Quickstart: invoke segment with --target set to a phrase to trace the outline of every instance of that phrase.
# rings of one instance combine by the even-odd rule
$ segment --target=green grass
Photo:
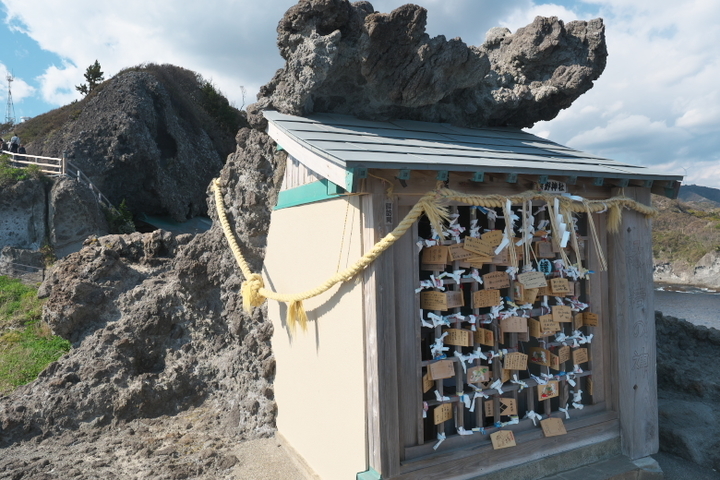
[[[20,181],[33,178],[34,179],[43,178],[43,175],[38,165],[31,165],[26,168],[16,168],[11,165],[11,158],[7,155],[0,155],[0,187],[6,187]]]
[[[70,350],[71,345],[68,341],[53,335],[48,325],[41,321],[42,301],[37,298],[37,290],[18,281],[4,276],[0,276],[0,395],[9,393],[17,387],[28,383],[37,378],[38,374],[54,361]]]

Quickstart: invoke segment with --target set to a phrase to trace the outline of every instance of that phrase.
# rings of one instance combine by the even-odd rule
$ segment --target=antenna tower
[[[12,74],[8,73],[6,78],[8,85],[7,105],[6,112],[5,122],[14,124],[16,119],[15,116],[15,112],[11,92],[11,84],[14,79]]]

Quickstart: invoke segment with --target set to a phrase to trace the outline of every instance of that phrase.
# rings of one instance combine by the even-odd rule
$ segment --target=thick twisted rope
[[[302,301],[322,294],[340,282],[346,282],[362,271],[406,233],[409,228],[425,213],[435,231],[442,235],[444,223],[448,221],[447,202],[452,201],[489,208],[506,208],[506,201],[510,200],[512,204],[517,204],[530,200],[543,200],[548,203],[559,197],[564,209],[574,212],[598,212],[610,209],[610,223],[609,229],[616,232],[620,225],[622,208],[632,209],[646,216],[658,215],[656,210],[625,197],[614,197],[604,201],[590,200],[577,201],[567,197],[531,192],[511,196],[491,195],[470,195],[444,188],[425,193],[395,229],[384,237],[350,267],[334,275],[316,288],[293,294],[281,294],[265,288],[261,275],[252,272],[241,251],[227,217],[224,201],[219,182],[216,178],[211,185],[214,193],[218,217],[231,250],[242,272],[246,279],[241,288],[245,312],[251,312],[253,307],[261,306],[267,298],[288,304],[288,323],[292,329],[298,321],[305,330],[307,323],[307,317]]]

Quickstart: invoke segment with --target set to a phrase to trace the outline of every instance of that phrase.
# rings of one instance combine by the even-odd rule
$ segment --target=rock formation
[[[49,298],[43,315],[56,333],[72,340],[75,349],[45,370],[37,380],[0,400],[0,447],[6,447],[0,470],[43,474],[51,469],[79,478],[142,473],[155,479],[159,470],[169,477],[180,460],[194,467],[177,478],[218,478],[216,470],[233,461],[214,462],[200,441],[190,439],[187,448],[179,446],[184,438],[210,431],[215,451],[238,440],[272,433],[275,415],[273,392],[274,362],[270,347],[272,328],[262,307],[245,314],[239,289],[243,279],[215,216],[213,197],[205,193],[213,228],[192,238],[159,232],[90,239],[82,250],[60,261],[40,292]],[[460,40],[430,39],[424,32],[426,10],[409,4],[389,14],[375,14],[369,2],[350,3],[344,0],[302,0],[280,21],[278,43],[287,64],[262,91],[257,103],[249,107],[252,128],[242,128],[235,138],[237,146],[219,173],[228,217],[253,271],[260,271],[270,216],[283,176],[286,157],[264,131],[261,108],[274,108],[286,113],[339,112],[371,118],[398,117],[469,125],[528,125],[553,116],[589,87],[604,67],[605,51],[602,21],[563,23],[555,19],[539,19],[516,34],[495,30],[483,47],[466,47]],[[139,74],[123,76],[117,88],[124,96],[97,95],[97,102],[125,102],[117,118],[85,120],[64,131],[75,160],[92,168],[106,194],[128,197],[128,190],[147,201],[174,203],[178,218],[197,208],[198,199],[174,196],[179,183],[161,184],[156,172],[176,168],[175,160],[190,151],[180,147],[177,126],[160,122],[168,102],[159,85]],[[81,452],[111,435],[124,448],[107,447],[101,463],[81,466],[57,454],[41,465],[27,456],[60,445],[64,451]],[[170,417],[189,425],[187,433],[171,446],[149,435],[162,427],[176,436]],[[174,138],[178,150],[147,166],[133,148],[157,156],[168,136]],[[107,168],[82,129],[108,140],[101,150],[115,153]],[[140,180],[135,191],[128,174],[114,179],[112,172],[124,161]],[[146,94],[155,100],[141,108],[134,96]],[[203,169],[191,182],[208,184]],[[168,454],[170,448],[182,458]]]
[[[602,19],[565,23],[555,18],[536,18],[533,23],[513,33],[506,29],[496,28],[489,32],[486,42],[480,46],[468,46],[459,39],[446,40],[442,35],[431,39],[425,32],[427,11],[416,5],[405,5],[388,14],[374,13],[371,3],[363,1],[352,4],[345,0],[308,0],[300,2],[288,11],[278,25],[278,46],[286,64],[261,91],[258,103],[248,109],[251,114],[268,107],[289,114],[301,115],[316,112],[332,112],[379,120],[399,118],[436,122],[447,122],[468,127],[497,126],[529,127],[541,120],[550,120],[591,87],[604,69],[607,55]]]
[[[37,250],[42,246],[46,235],[47,216],[46,211],[46,191],[42,182],[34,180],[24,180],[0,189],[0,246],[7,246],[32,250]]]
[[[84,172],[116,207],[125,199],[131,211],[157,215],[171,215],[177,222],[206,213],[205,188],[211,179],[218,175],[226,157],[234,150],[233,136],[244,121],[236,109],[236,122],[229,129],[206,110],[206,93],[194,72],[170,65],[152,65],[124,71],[107,81],[78,103],[64,108],[73,109],[70,119],[59,128],[41,139],[28,143],[28,153],[57,157],[64,155]],[[40,117],[29,121],[45,121]],[[228,105],[224,112],[233,110]]]
[[[665,316],[656,311],[657,343],[657,367],[659,406],[660,444],[662,450],[684,458],[700,465],[716,470],[720,469],[720,454],[717,429],[720,424],[720,400],[720,367],[716,360],[720,354],[720,331],[702,326],[697,326],[685,320]]]

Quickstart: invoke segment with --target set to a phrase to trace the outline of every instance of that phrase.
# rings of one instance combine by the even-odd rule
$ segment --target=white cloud
[[[35,89],[21,78],[13,77],[13,81],[11,83],[11,90],[13,103],[22,101],[24,99],[30,97],[35,94]],[[2,96],[4,105],[7,101],[7,93],[8,87],[6,77],[11,73],[6,66],[0,63],[0,76],[2,77],[0,85],[0,93]]]

